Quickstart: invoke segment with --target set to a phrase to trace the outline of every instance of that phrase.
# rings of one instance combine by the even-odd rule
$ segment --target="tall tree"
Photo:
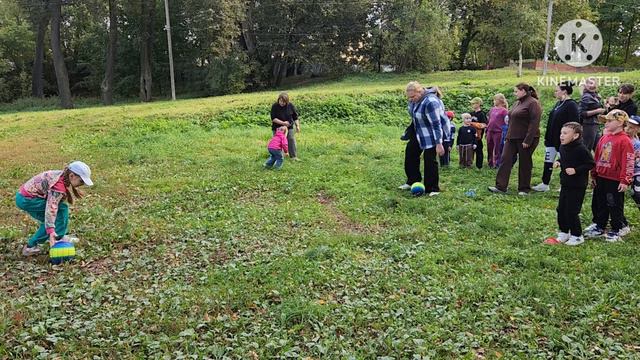
[[[155,9],[155,0],[141,0],[141,13],[140,50],[140,97],[143,102],[148,102],[152,100],[152,66],[153,40],[153,24]]]
[[[117,51],[118,28],[117,23],[118,25],[117,5],[116,0],[108,0],[109,18],[109,36],[108,47],[106,57],[106,63],[104,79],[101,86],[103,102],[105,105],[109,105],[113,104],[114,78],[115,62]]]
[[[62,18],[61,10],[62,0],[49,0],[48,6],[51,18],[51,45],[56,78],[58,86],[58,94],[62,108],[72,108],[73,106],[69,84],[69,78],[61,43],[60,29]]]
[[[35,54],[32,69],[32,96],[38,98],[44,98],[44,73],[43,69],[45,48],[45,37],[47,28],[49,24],[49,14],[47,10],[47,2],[43,0],[35,3],[34,4],[31,15],[36,31]]]

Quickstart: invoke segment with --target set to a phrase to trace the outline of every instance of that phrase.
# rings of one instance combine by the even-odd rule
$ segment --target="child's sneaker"
[[[517,195],[522,196],[527,196],[530,194],[527,192],[521,191],[517,193],[519,194]]]
[[[605,237],[605,241],[610,242],[617,242],[621,240],[620,236],[618,231],[608,231]]]
[[[40,248],[36,246],[32,247],[27,247],[29,246],[25,245],[22,250],[22,255],[26,257],[30,256],[34,256],[39,254],[41,253],[41,249]]]
[[[60,241],[64,241],[69,242],[75,244],[79,242],[79,238],[75,236],[71,235],[64,235],[60,240]]]
[[[436,192],[431,192],[429,193],[429,197],[432,197],[440,195],[440,192],[434,191]]]
[[[498,188],[494,186],[490,186],[489,188],[488,186],[488,190],[493,193],[500,194],[505,194],[508,192],[498,189]]]
[[[631,230],[630,226],[626,225],[619,231],[619,236],[622,237],[626,236],[627,235],[631,232]]]
[[[541,183],[537,185],[532,187],[532,191],[533,190],[537,192],[546,192],[550,190],[550,186],[546,184],[542,183]]]
[[[569,233],[559,232],[556,239],[560,242],[563,243],[567,242],[570,238],[571,236]]]
[[[605,235],[605,231],[596,225],[592,227],[591,224],[584,232],[584,236],[587,238],[592,238],[599,237]]]
[[[597,228],[598,226],[597,224],[593,223],[592,223],[583,230],[586,232],[591,231]]]
[[[569,240],[565,242],[565,245],[574,246],[580,245],[580,244],[584,243],[584,237],[582,236],[576,237],[578,236],[570,236]]]
[[[411,186],[407,184],[404,184],[400,186],[397,188],[400,190],[410,190],[411,188]]]

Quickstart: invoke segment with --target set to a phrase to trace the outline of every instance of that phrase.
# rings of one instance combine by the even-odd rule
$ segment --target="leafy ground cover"
[[[490,195],[485,189],[494,182],[494,170],[462,170],[454,166],[441,172],[443,194],[436,198],[413,198],[395,189],[404,179],[402,164],[404,144],[398,139],[406,120],[400,92],[410,75],[347,79],[341,82],[293,90],[305,123],[298,142],[303,162],[286,162],[282,172],[262,170],[269,133],[263,107],[273,100],[274,92],[182,101],[63,111],[6,114],[0,117],[0,290],[0,357],[15,358],[384,358],[461,358],[638,357],[640,339],[639,244],[638,230],[616,245],[593,240],[577,248],[543,246],[540,242],[555,231],[556,191],[527,197]],[[81,237],[77,262],[55,267],[47,264],[46,257],[23,259],[18,250],[35,224],[15,208],[13,197],[18,185],[40,170],[55,168],[72,159],[82,159],[93,166],[96,186],[72,209],[72,232]],[[427,83],[438,83],[461,99],[494,88],[508,88],[518,81],[506,72],[421,75]],[[628,200],[627,213],[633,227],[640,229],[637,210]],[[542,150],[538,149],[534,182],[541,176]],[[583,208],[583,224],[590,222],[589,194]],[[624,73],[621,77],[637,83],[640,73]],[[464,196],[468,189],[477,189],[476,197]],[[335,112],[322,115],[323,106]],[[551,102],[546,88],[545,103]]]

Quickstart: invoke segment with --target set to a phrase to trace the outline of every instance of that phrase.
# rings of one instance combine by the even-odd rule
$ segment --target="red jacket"
[[[599,141],[596,149],[595,156],[596,165],[591,173],[593,178],[599,177],[611,180],[618,181],[627,185],[631,184],[634,170],[634,152],[631,140],[625,132],[618,132],[620,133],[603,135]]]

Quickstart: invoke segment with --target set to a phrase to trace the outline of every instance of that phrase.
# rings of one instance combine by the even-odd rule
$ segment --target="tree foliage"
[[[194,96],[231,93],[281,85],[302,77],[338,74],[350,71],[428,71],[501,67],[518,58],[520,49],[524,58],[542,58],[546,32],[546,1],[470,0],[169,0],[176,84],[179,96]],[[139,97],[144,101],[167,97],[170,92],[168,51],[164,25],[164,0],[107,1],[101,0],[68,1],[58,0],[1,0],[0,5],[0,103],[28,96],[40,97],[57,96],[66,91],[55,70],[62,76],[67,69],[70,97],[103,97],[104,103],[112,103],[113,99]],[[603,34],[604,46],[599,64],[617,67],[640,67],[640,14],[635,0],[554,0],[553,33],[567,20],[582,18],[596,22]],[[61,3],[60,21],[52,23],[51,3]],[[52,39],[51,25],[60,23],[60,37]]]

